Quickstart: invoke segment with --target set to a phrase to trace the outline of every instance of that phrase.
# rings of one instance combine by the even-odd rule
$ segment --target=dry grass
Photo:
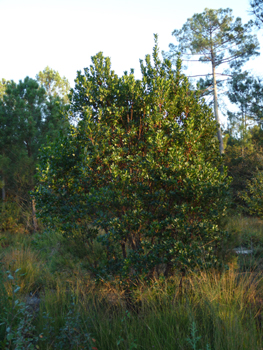
[[[189,350],[193,349],[204,350],[262,350],[263,342],[262,336],[263,312],[263,285],[260,264],[254,265],[240,257],[234,257],[225,271],[201,271],[188,275],[184,278],[182,290],[178,290],[181,276],[175,276],[168,280],[163,279],[153,280],[150,285],[140,284],[132,292],[135,313],[126,308],[125,292],[117,284],[105,283],[96,284],[85,269],[85,248],[66,244],[59,234],[52,232],[43,235],[8,237],[10,244],[2,249],[2,271],[10,270],[13,275],[15,270],[20,269],[15,275],[15,283],[21,287],[18,295],[22,301],[31,293],[40,299],[40,309],[34,321],[35,333],[44,335],[38,342],[40,349],[59,349],[59,338],[63,349],[81,349],[67,342],[67,332],[72,332],[83,341],[88,337],[92,338],[90,349],[95,347],[99,350],[134,349],[156,350],[173,349]],[[255,253],[247,258],[261,261],[263,244],[263,224],[261,220],[249,218],[232,218],[226,223],[232,237],[228,247],[247,246],[252,242]],[[6,279],[4,285],[8,295],[12,298],[12,282]]]

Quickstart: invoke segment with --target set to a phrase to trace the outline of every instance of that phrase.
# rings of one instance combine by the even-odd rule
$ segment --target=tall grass
[[[208,346],[213,349],[261,349],[262,341],[260,331],[260,321],[256,304],[258,295],[262,295],[261,280],[253,280],[248,276],[241,277],[232,271],[216,276],[211,273],[202,273],[189,277],[184,281],[185,287],[182,295],[178,294],[179,278],[165,283],[156,282],[152,287],[144,287],[137,291],[137,297],[141,302],[141,309],[137,315],[130,314],[119,304],[111,306],[109,301],[107,307],[98,306],[91,308],[93,310],[91,320],[94,337],[98,340],[99,348],[104,349],[130,349],[135,343],[139,349],[192,349],[186,338],[189,338],[192,325],[195,324],[200,339],[197,349],[204,349]],[[84,310],[90,310],[90,306],[83,301],[82,306]]]
[[[156,281],[150,286],[142,285],[134,291],[134,299],[141,304],[136,314],[126,310],[123,298],[123,291],[107,286],[98,287],[93,283],[77,278],[74,283],[59,282],[55,290],[46,291],[41,297],[40,309],[34,323],[36,327],[36,334],[43,334],[43,340],[38,342],[40,349],[56,349],[61,332],[67,322],[67,332],[75,332],[82,339],[88,336],[95,349],[107,349],[194,349],[193,344],[196,344],[196,349],[234,350],[239,349],[262,349],[261,302],[263,294],[263,284],[261,278],[244,274],[240,274],[230,270],[221,274],[204,272],[187,277],[184,282],[183,293],[178,294],[179,277],[164,281]],[[67,333],[64,333],[64,349],[77,349],[77,347],[67,347]]]
[[[175,276],[167,280],[160,278],[147,285],[142,283],[135,288],[132,296],[136,307],[134,312],[126,308],[124,291],[120,288],[107,283],[95,284],[85,269],[85,247],[66,243],[62,236],[53,232],[20,238],[8,238],[10,244],[2,248],[2,271],[9,270],[9,274],[14,274],[14,280],[2,276],[0,310],[0,317],[3,324],[0,328],[0,348],[20,349],[17,344],[22,344],[21,349],[72,349],[125,350],[130,349],[217,350],[262,350],[263,346],[262,330],[263,314],[263,283],[260,272],[260,263],[250,271],[248,261],[245,270],[242,258],[236,257],[225,271],[199,271],[187,275],[184,279],[182,289],[179,290],[180,276]],[[252,241],[254,249],[258,249],[252,258],[257,262],[261,260],[260,249],[262,240],[262,223],[255,219],[234,218],[229,220],[227,224],[233,238],[228,247],[246,246],[246,242]],[[14,338],[6,345],[1,344],[7,337],[7,323],[13,318]],[[29,305],[27,301],[35,296],[39,305]],[[22,303],[15,303],[13,298],[18,298]]]

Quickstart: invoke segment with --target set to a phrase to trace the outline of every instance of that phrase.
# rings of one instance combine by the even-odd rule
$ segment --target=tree
[[[4,96],[7,85],[11,82],[9,81],[4,80],[6,79],[2,79],[0,82],[0,99],[3,100],[3,96]]]
[[[263,96],[263,85],[260,78],[255,78],[247,72],[242,72],[239,70],[235,72],[234,71],[232,79],[228,83],[228,90],[227,95],[231,103],[235,104],[238,107],[239,111],[235,113],[228,111],[228,116],[230,123],[235,120],[238,125],[238,132],[241,138],[242,144],[242,157],[244,153],[245,146],[247,142],[249,122],[255,123],[261,121],[263,117],[263,106],[262,102]]]
[[[47,143],[47,136],[52,140],[59,135],[60,131],[65,131],[68,125],[68,121],[60,112],[61,106],[60,102],[55,99],[47,100],[46,92],[44,88],[40,87],[36,80],[27,77],[17,84],[12,81],[6,84],[4,94],[0,103],[0,167],[2,187],[2,199],[5,200],[7,195],[11,198],[16,198],[21,203],[30,203],[29,191],[34,188],[35,182],[34,178],[38,153],[40,146]]]
[[[146,56],[145,66],[141,60],[142,79],[136,81],[132,72],[119,78],[110,68],[110,60],[100,53],[92,58],[93,64],[77,75],[76,84],[71,97],[71,110],[80,120],[77,126],[71,128],[70,134],[42,150],[39,160],[38,176],[39,182],[35,195],[40,215],[48,224],[60,228],[68,238],[73,235],[75,230],[81,231],[91,249],[90,258],[97,240],[105,247],[98,259],[89,262],[90,270],[102,278],[117,277],[128,283],[139,277],[151,278],[161,264],[165,265],[165,277],[175,269],[182,271],[202,265],[209,266],[216,264],[218,251],[223,234],[218,225],[219,218],[224,212],[226,205],[225,197],[228,185],[225,171],[220,173],[222,162],[215,138],[216,125],[209,107],[190,90],[188,80],[181,72],[181,60],[177,60],[177,69],[173,71],[170,60],[160,61],[156,42],[153,53],[153,66],[150,56]]]
[[[263,170],[263,165],[262,130],[257,126],[255,126],[247,131],[246,139],[244,140],[240,138],[240,134],[230,134],[229,129],[226,130],[226,134],[223,141],[227,140],[225,152],[224,163],[227,167],[229,176],[231,176],[232,180],[230,187],[232,198],[232,206],[236,209],[246,210],[247,205],[243,198],[239,194],[245,190],[246,192],[247,182],[252,180],[257,172]],[[260,140],[258,140],[258,135],[260,136]]]
[[[0,100],[3,101],[3,97],[4,97],[7,85],[8,84],[11,82],[4,80],[6,79],[2,79],[0,82]],[[1,170],[2,176],[0,183],[0,187],[2,191],[2,200],[4,201],[6,196],[5,189],[5,179],[3,175],[3,173]],[[0,169],[6,168],[9,160],[2,156],[0,156]]]
[[[251,8],[252,12],[256,19],[256,25],[260,28],[262,26],[263,20],[263,0],[251,0],[250,3]]]
[[[69,101],[68,97],[70,90],[70,85],[68,81],[65,77],[62,78],[58,72],[52,69],[47,66],[43,71],[38,73],[36,77],[37,81],[41,87],[45,89],[46,95],[46,104],[45,121],[45,125],[43,125],[42,132],[43,136],[48,134],[53,140],[57,136],[60,129],[63,128],[61,116],[63,115],[67,116],[67,118],[63,121],[68,125],[68,113],[67,113]],[[60,126],[59,128],[57,124],[59,120]],[[51,137],[51,132],[53,134]]]
[[[180,30],[174,30],[172,34],[178,41],[180,45],[169,44],[170,50],[169,56],[172,57],[179,51],[188,56],[196,55],[199,56],[199,61],[206,63],[210,63],[212,67],[212,71],[211,75],[213,80],[214,112],[218,125],[218,129],[217,133],[220,146],[220,154],[224,153],[223,141],[221,132],[218,108],[217,80],[216,75],[216,68],[223,64],[229,63],[231,68],[234,65],[240,67],[253,55],[258,55],[257,50],[259,46],[257,39],[255,35],[250,34],[253,26],[253,20],[243,26],[240,17],[233,21],[232,10],[228,8],[224,9],[214,10],[206,8],[203,13],[196,14],[186,22]]]
[[[244,208],[248,205],[239,195],[240,192],[245,190],[248,181],[252,181],[257,171],[263,169],[262,154],[262,130],[261,125],[263,109],[262,103],[263,93],[263,86],[260,78],[256,78],[245,71],[237,70],[233,72],[233,78],[228,83],[228,90],[227,95],[229,99],[238,109],[234,112],[228,111],[228,125],[225,133],[227,141],[225,160],[225,165],[227,165],[229,173],[233,179],[231,186],[233,197],[233,204]]]
[[[54,98],[58,97],[62,100],[64,104],[68,104],[69,100],[68,101],[68,96],[70,89],[70,85],[68,81],[65,77],[62,78],[58,72],[54,70],[47,66],[44,70],[39,72],[36,77],[37,82],[41,85],[40,86],[44,88],[49,98],[53,97]]]

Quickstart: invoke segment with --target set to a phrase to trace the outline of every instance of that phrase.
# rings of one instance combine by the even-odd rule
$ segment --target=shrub
[[[79,122],[68,135],[42,150],[39,160],[38,176],[39,184],[34,194],[42,217],[50,225],[59,225],[66,235],[72,235],[76,229],[82,232],[88,245],[93,247],[97,239],[104,247],[104,251],[89,267],[101,278],[118,275],[124,282],[139,277],[151,278],[159,265],[164,265],[166,277],[175,269],[185,270],[197,266],[211,266],[217,263],[217,254],[223,234],[218,225],[219,219],[225,213],[228,182],[219,151],[216,136],[217,127],[210,109],[190,88],[188,80],[181,72],[181,61],[179,57],[174,71],[169,60],[161,61],[158,56],[157,42],[153,51],[153,65],[150,56],[146,56],[145,66],[141,60],[142,80],[136,80],[132,71],[119,78],[110,68],[110,60],[99,53],[92,58],[93,65],[78,74],[75,87],[71,96],[71,111]]]

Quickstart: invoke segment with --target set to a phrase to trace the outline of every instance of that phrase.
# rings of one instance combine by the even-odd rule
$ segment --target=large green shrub
[[[225,168],[222,172],[222,162],[216,137],[217,127],[210,109],[190,90],[188,80],[181,72],[181,62],[178,57],[176,70],[172,69],[170,60],[161,61],[158,56],[158,49],[156,44],[153,53],[153,65],[148,54],[145,64],[141,61],[142,80],[136,80],[132,71],[119,78],[111,69],[109,60],[100,53],[92,58],[93,65],[78,74],[71,98],[71,111],[79,121],[67,137],[42,150],[38,172],[39,184],[35,194],[42,218],[51,224],[60,226],[66,235],[74,235],[74,229],[82,230],[91,248],[97,239],[105,249],[96,261],[90,261],[91,268],[102,277],[113,275],[128,278],[135,276],[151,276],[160,266],[164,267],[166,276],[175,268],[185,269],[205,264],[210,266],[217,262],[216,253],[223,235],[218,226],[220,216],[225,213],[225,200],[228,184]]]

